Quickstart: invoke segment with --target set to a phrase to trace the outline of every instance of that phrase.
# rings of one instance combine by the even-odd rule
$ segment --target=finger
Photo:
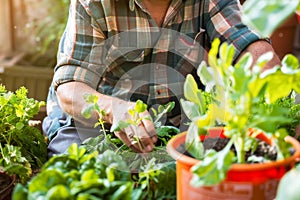
[[[115,134],[123,143],[134,151],[134,152],[141,153],[142,151],[139,147],[137,143],[135,141],[134,143],[133,136],[132,137],[130,140],[129,136],[124,132],[118,131],[116,132],[115,133]],[[131,134],[129,135],[133,135],[135,134]]]
[[[145,130],[151,138],[153,143],[156,143],[157,141],[157,135],[153,122],[150,120],[145,119],[141,121],[143,122],[142,123],[145,129]],[[141,117],[145,117],[149,116],[148,113],[145,112],[141,114]]]
[[[136,136],[137,136],[139,141],[142,146],[143,150],[143,152],[149,152],[153,150],[154,146],[152,139],[148,132],[146,130],[143,124],[142,123],[138,126],[137,126],[135,130],[136,130]]]

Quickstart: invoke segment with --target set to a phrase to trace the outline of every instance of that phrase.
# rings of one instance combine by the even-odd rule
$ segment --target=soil
[[[267,143],[263,141],[259,140],[258,145],[255,151],[256,152],[247,152],[246,155],[246,159],[247,163],[258,163],[263,162],[266,160],[276,161],[277,153],[276,147],[272,146]],[[206,138],[203,142],[203,143],[205,150],[214,149],[215,151],[219,151],[223,149],[226,145],[228,143],[229,139],[225,138]],[[180,152],[187,156],[192,157],[194,157],[191,155],[187,152],[184,144],[182,144],[176,149]],[[264,158],[264,159],[252,161],[248,161],[248,157],[253,156],[259,157]],[[234,146],[233,145],[231,149],[235,154],[236,152]]]

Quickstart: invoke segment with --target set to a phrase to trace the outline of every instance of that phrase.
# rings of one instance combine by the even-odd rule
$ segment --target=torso
[[[160,27],[161,27],[164,21],[165,16],[168,10],[169,6],[171,2],[171,0],[160,0],[156,1],[152,0],[143,0],[143,2],[144,4],[151,16],[156,22],[156,24]]]

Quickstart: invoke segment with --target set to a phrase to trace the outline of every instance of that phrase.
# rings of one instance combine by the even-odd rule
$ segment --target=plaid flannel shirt
[[[60,84],[71,81],[78,81],[83,82],[102,93],[127,100],[134,101],[141,99],[151,107],[160,104],[164,104],[170,101],[175,101],[177,106],[168,116],[167,122],[177,126],[181,124],[179,99],[183,97],[183,83],[187,74],[196,74],[196,70],[201,61],[205,58],[205,53],[214,38],[218,38],[233,45],[236,53],[235,58],[251,43],[260,39],[258,35],[245,26],[241,21],[240,14],[240,4],[235,0],[172,0],[161,27],[157,26],[155,21],[150,15],[141,0],[72,0],[67,26],[60,42],[57,65],[55,71],[47,102],[48,117],[44,120],[48,127],[46,131],[51,140],[58,128],[71,125],[71,117],[62,112],[56,99],[55,90]]]

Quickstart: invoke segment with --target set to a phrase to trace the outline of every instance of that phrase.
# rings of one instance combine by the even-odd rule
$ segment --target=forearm
[[[80,122],[86,126],[93,127],[97,121],[99,116],[96,112],[93,112],[92,117],[89,119],[84,118],[81,113],[82,110],[87,103],[84,99],[84,94],[94,94],[98,96],[98,103],[101,109],[106,110],[104,111],[108,114],[104,117],[104,121],[109,122],[107,123],[112,123],[112,118],[111,114],[112,106],[112,102],[117,102],[114,98],[100,93],[95,90],[84,83],[80,82],[73,81],[59,85],[57,89],[57,95],[61,109],[65,112],[72,116],[75,120]]]
[[[269,52],[273,52],[274,56],[273,56],[272,60],[269,61],[264,68],[265,69],[263,70],[268,69],[281,64],[281,62],[279,58],[275,52],[271,44],[264,40],[259,40],[251,44],[242,52],[238,58],[238,59],[242,57],[244,54],[248,52],[251,53],[251,54],[253,58],[253,63],[256,63],[257,59],[263,54]]]
[[[93,127],[97,121],[99,117],[95,111],[90,119],[86,119],[82,116],[81,111],[86,104],[83,96],[85,93],[94,94],[98,96],[98,104],[101,109],[105,110],[107,115],[102,119],[110,124],[118,124],[118,122],[127,120],[130,116],[128,110],[133,108],[135,104],[132,102],[127,102],[123,100],[113,97],[101,94],[95,90],[84,83],[78,82],[73,81],[59,85],[57,89],[57,94],[60,105],[63,111],[69,114],[77,121],[87,126]],[[124,143],[135,151],[140,152],[148,152],[152,151],[155,142],[157,141],[156,132],[152,121],[147,120],[143,120],[140,124],[135,127],[130,126],[122,129],[115,132],[116,136],[120,138]],[[146,111],[138,115],[145,119],[151,115]],[[138,145],[140,144],[136,142],[135,136],[137,136],[142,146]]]

